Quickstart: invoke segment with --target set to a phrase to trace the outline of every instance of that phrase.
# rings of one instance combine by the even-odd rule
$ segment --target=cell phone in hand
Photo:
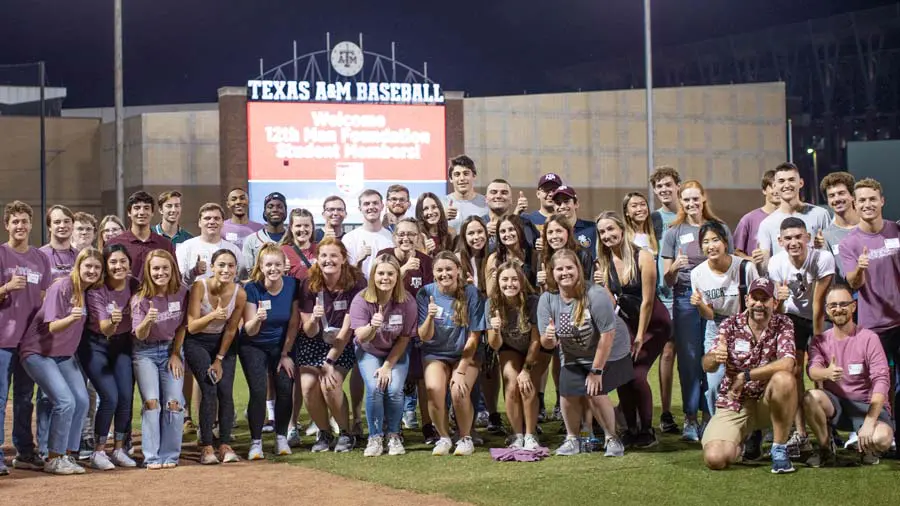
[[[220,380],[216,372],[213,368],[209,368],[207,373],[210,380],[213,384],[217,384]]]

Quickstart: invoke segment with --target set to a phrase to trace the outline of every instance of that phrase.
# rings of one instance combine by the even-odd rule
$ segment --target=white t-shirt
[[[350,264],[356,265],[357,261],[362,256],[364,247],[367,246],[371,247],[371,254],[363,263],[361,267],[364,277],[368,279],[372,261],[380,250],[394,247],[392,235],[387,229],[382,228],[377,232],[371,232],[366,230],[362,227],[358,227],[344,235],[341,240],[348,251]]]
[[[795,217],[801,219],[806,225],[807,231],[810,235],[809,248],[813,247],[813,239],[820,230],[824,231],[831,224],[831,219],[827,211],[819,207],[804,203],[800,211],[791,213],[786,213],[778,209],[774,211],[760,223],[757,234],[758,248],[769,253],[773,256],[783,250],[778,242],[782,222],[789,217]]]
[[[184,282],[188,287],[197,279],[210,277],[212,273],[212,257],[215,252],[221,249],[228,249],[235,254],[237,262],[237,274],[238,278],[247,268],[242,253],[236,245],[223,239],[216,243],[208,243],[200,237],[195,237],[176,245],[176,259]],[[197,265],[198,257],[207,263],[207,270],[205,274],[195,278],[190,271]]]
[[[700,291],[705,302],[711,306],[716,316],[728,317],[740,313],[740,266],[743,259],[735,255],[731,255],[732,262],[728,270],[723,274],[718,274],[712,271],[708,260],[701,263],[691,271],[691,281],[692,291]],[[752,261],[747,261],[745,268],[746,287],[759,276],[755,266]]]
[[[835,260],[833,255],[825,250],[810,249],[802,266],[798,268],[793,265],[786,251],[782,251],[771,258],[768,265],[769,278],[774,282],[777,289],[786,279],[790,292],[790,296],[784,303],[784,311],[811,321],[813,317],[812,301],[817,281],[835,273]]]
[[[447,221],[449,226],[458,232],[464,220],[473,215],[481,217],[489,213],[485,196],[481,194],[476,193],[471,200],[460,200],[453,197],[453,194],[449,194],[442,198],[442,203],[446,214],[451,199],[453,201],[453,205],[457,210],[457,215],[455,219]]]

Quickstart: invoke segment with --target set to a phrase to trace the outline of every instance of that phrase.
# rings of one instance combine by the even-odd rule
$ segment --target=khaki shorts
[[[771,419],[768,404],[764,396],[757,400],[749,399],[744,402],[742,409],[738,412],[725,408],[718,408],[704,431],[702,442],[704,446],[712,441],[729,441],[739,446],[753,431],[771,427]]]

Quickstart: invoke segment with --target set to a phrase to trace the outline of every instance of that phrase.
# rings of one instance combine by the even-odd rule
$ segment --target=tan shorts
[[[771,427],[771,420],[768,403],[764,396],[757,400],[750,399],[744,402],[742,409],[738,412],[725,408],[718,408],[704,431],[702,442],[704,446],[712,441],[728,441],[739,445],[755,430]]]

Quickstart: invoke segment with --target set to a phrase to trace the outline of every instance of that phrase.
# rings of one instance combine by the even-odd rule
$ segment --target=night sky
[[[297,0],[124,0],[125,66],[125,104],[134,105],[216,101],[216,90],[222,85],[240,85],[258,73],[258,58],[265,58],[267,68],[291,58],[291,41],[297,40],[300,54],[325,48],[325,31],[332,32],[332,42],[357,39],[363,31],[366,49],[389,55],[391,40],[397,43],[399,60],[417,69],[428,60],[430,76],[449,90],[461,90],[475,96],[551,91],[539,76],[546,70],[642,51],[642,0],[461,0],[442,2],[401,0],[365,1],[334,0],[319,2]],[[69,87],[65,107],[111,106],[113,101],[113,0],[1,0],[0,5],[0,65],[46,60],[49,84]],[[659,48],[895,2],[886,0],[653,0],[654,44]],[[0,84],[21,84],[22,73],[0,69]]]

